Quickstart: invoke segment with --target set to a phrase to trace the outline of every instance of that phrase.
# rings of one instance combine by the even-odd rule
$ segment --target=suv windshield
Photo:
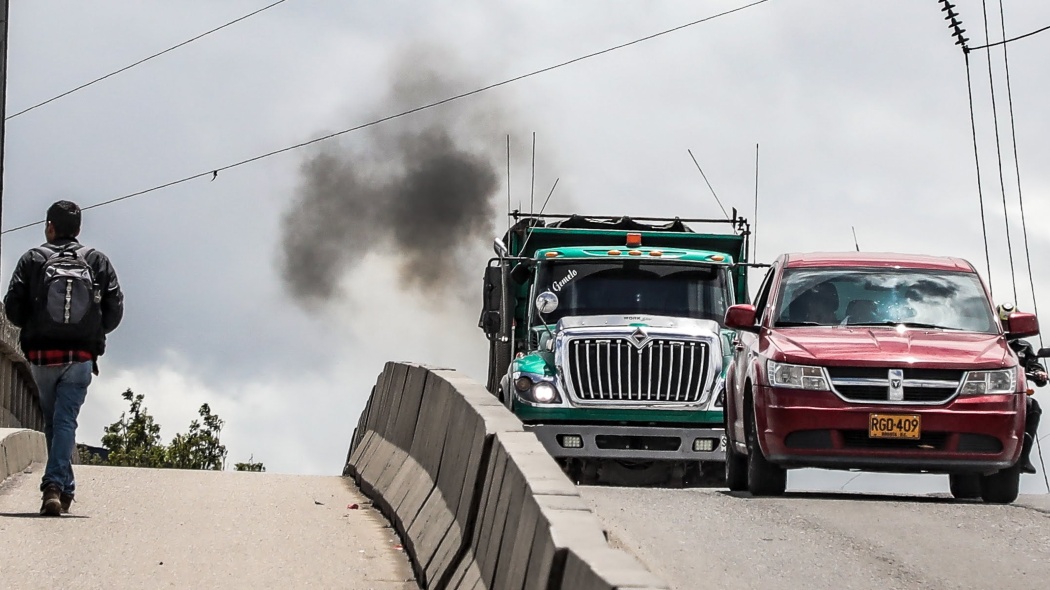
[[[919,269],[849,268],[825,268],[821,269],[788,269],[783,279],[775,321],[776,326],[864,325],[871,326],[901,324],[914,327],[959,330],[996,334],[998,328],[983,286],[975,273]]]
[[[559,307],[544,319],[552,323],[567,316],[647,314],[713,320],[722,323],[731,294],[725,268],[713,265],[687,265],[679,263],[643,262],[639,260],[621,260],[614,263],[575,261],[554,262],[541,264],[537,276],[537,293],[550,290],[559,297]]]

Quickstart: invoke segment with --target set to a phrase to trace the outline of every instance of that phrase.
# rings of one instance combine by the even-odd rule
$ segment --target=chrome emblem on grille
[[[888,392],[888,397],[889,401],[904,401],[903,378],[903,369],[889,369],[888,374],[889,385]]]
[[[639,326],[630,336],[631,340],[637,348],[641,349],[650,339],[648,334]]]

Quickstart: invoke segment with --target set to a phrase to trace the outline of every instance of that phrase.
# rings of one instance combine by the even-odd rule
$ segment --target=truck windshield
[[[824,268],[820,269],[787,269],[780,291],[775,325],[780,327],[834,325],[894,326],[900,324],[913,327],[991,333],[998,332],[991,305],[976,273],[918,269],[855,268]]]
[[[552,323],[566,316],[611,315],[629,315],[642,314],[714,320],[722,324],[731,294],[725,268],[713,265],[690,265],[679,263],[643,262],[639,260],[623,260],[615,263],[574,261],[553,262],[541,264],[537,274],[537,293],[549,290],[559,297],[559,307],[544,319]]]

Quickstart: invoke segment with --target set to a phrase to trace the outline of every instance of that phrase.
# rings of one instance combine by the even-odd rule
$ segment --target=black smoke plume
[[[339,151],[331,148],[308,159],[301,168],[301,182],[293,204],[283,219],[281,272],[284,282],[295,299],[310,309],[338,295],[340,280],[366,256],[373,253],[389,256],[397,268],[401,286],[430,294],[447,291],[481,275],[479,268],[463,268],[460,261],[471,257],[461,255],[486,243],[495,233],[493,223],[496,213],[494,198],[500,185],[494,163],[458,145],[448,130],[433,125],[418,132],[403,132],[378,138],[365,150]]]

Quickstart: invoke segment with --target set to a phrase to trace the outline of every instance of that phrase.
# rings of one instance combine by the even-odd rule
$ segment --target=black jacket
[[[1045,373],[1045,369],[1036,354],[1033,348],[1027,341],[1018,339],[1016,340],[1010,340],[1008,343],[1017,355],[1021,365],[1029,375],[1041,372]],[[1031,377],[1028,378],[1039,387],[1045,386],[1048,380]]]
[[[20,344],[24,353],[33,350],[86,350],[100,357],[105,351],[106,335],[118,326],[123,316],[123,295],[115,271],[107,257],[102,252],[92,251],[87,255],[87,261],[93,271],[96,285],[102,292],[101,306],[102,324],[100,332],[90,340],[81,342],[51,341],[38,335],[32,321],[34,304],[31,287],[41,280],[39,275],[47,259],[42,252],[34,249],[25,253],[20,259],[12,276],[9,288],[4,300],[5,312],[9,320],[21,329]],[[80,244],[74,238],[60,238],[41,246],[46,249],[60,249],[71,244]]]

